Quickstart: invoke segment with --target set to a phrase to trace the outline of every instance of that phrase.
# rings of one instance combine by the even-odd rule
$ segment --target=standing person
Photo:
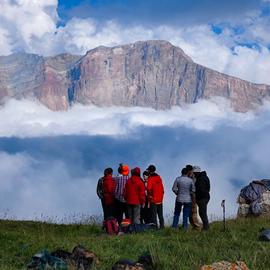
[[[153,165],[148,165],[150,166],[146,169],[149,173],[147,188],[147,192],[150,204],[151,218],[151,222],[157,225],[157,215],[159,219],[160,229],[164,228],[163,206],[164,188],[162,180],[162,179],[156,172],[156,167]]]
[[[141,206],[144,206],[145,202],[145,189],[144,185],[140,176],[140,168],[137,167],[131,170],[131,176],[128,180],[125,186],[124,193],[124,199],[125,199],[127,203],[128,215],[131,220],[131,222],[135,224],[139,224],[140,222],[140,212]]]
[[[179,221],[180,214],[183,206],[183,227],[186,231],[188,228],[188,218],[190,214],[192,206],[192,197],[194,197],[195,189],[195,187],[193,181],[189,176],[188,178],[188,170],[187,168],[183,168],[181,172],[182,175],[179,177],[177,177],[173,185],[172,190],[176,195],[177,197],[176,196],[174,215],[172,227],[177,228]]]
[[[200,225],[198,219],[198,209],[195,197],[194,195],[192,198],[192,204],[191,211],[189,217],[189,221],[193,229],[199,230],[200,229]],[[193,182],[195,186],[196,179],[193,171],[195,167],[195,169],[199,166],[186,165],[186,169],[188,170],[187,176],[191,178],[193,181]]]
[[[143,183],[145,187],[145,192],[146,198],[144,208],[142,205],[141,210],[141,223],[144,224],[142,223],[146,224],[151,223],[151,216],[150,205],[147,193],[147,184],[149,175],[148,171],[144,171],[143,174]]]
[[[196,190],[196,200],[199,210],[199,215],[203,223],[203,230],[208,230],[209,228],[209,224],[207,212],[207,205],[210,199],[210,181],[207,175],[206,171],[203,171],[198,167],[194,169],[194,174],[196,178],[195,186]]]
[[[105,221],[105,207],[104,203],[103,188],[103,177],[99,178],[97,185],[96,191],[97,195],[99,198],[101,202],[103,214],[103,218]],[[104,177],[105,175],[105,171],[107,170],[104,170]]]
[[[105,209],[104,213],[105,219],[109,218],[110,217],[115,217],[115,190],[116,184],[112,176],[113,172],[113,169],[111,168],[107,168],[106,170],[105,168],[104,175],[102,185],[103,196],[104,202],[104,209]]]
[[[128,216],[127,207],[124,197],[124,190],[127,180],[128,182],[129,176],[129,169],[128,165],[125,165],[121,163],[119,166],[118,171],[119,175],[118,176],[114,178],[116,183],[115,195],[116,211],[116,217],[119,225],[120,225],[123,219],[123,215],[125,214],[125,218],[129,217]]]

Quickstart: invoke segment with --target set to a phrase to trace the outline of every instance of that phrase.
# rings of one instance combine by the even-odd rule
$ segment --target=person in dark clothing
[[[151,219],[151,223],[158,225],[157,222],[157,215],[159,219],[160,229],[163,229],[164,227],[163,206],[164,188],[163,184],[162,179],[156,172],[156,168],[154,165],[150,165],[147,169],[148,173],[149,171],[149,176],[148,180],[147,189],[148,198],[150,203]]]
[[[143,179],[142,179],[145,186],[145,190],[146,196],[145,205],[141,207],[141,224],[146,224],[151,223],[151,216],[150,205],[149,200],[147,194],[147,185],[149,174],[147,171],[144,171],[143,174]]]
[[[206,171],[204,171],[200,172],[200,168],[198,166],[198,169],[194,169],[194,174],[196,178],[195,186],[196,190],[195,194],[196,196],[196,200],[199,210],[199,215],[203,223],[203,230],[208,230],[209,228],[209,223],[207,213],[207,205],[210,199],[210,181],[207,175]]]
[[[100,177],[102,178],[99,178],[97,185],[96,191],[97,195],[101,201],[102,208],[103,214],[103,218],[105,221],[105,208],[104,199],[102,185],[103,187],[103,179],[104,177]],[[107,170],[104,170],[104,175],[105,177],[105,171]]]

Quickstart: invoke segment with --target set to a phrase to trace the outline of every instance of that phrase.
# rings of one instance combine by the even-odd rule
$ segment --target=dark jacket
[[[96,191],[97,195],[99,198],[100,199],[102,200],[103,198],[103,177],[99,178],[97,185]]]
[[[196,175],[195,189],[196,187],[196,201],[204,199],[210,199],[210,181],[205,171],[204,171]]]

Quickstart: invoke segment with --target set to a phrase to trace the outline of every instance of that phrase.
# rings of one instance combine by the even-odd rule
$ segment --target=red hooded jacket
[[[159,204],[163,202],[164,190],[164,188],[161,177],[157,174],[155,173],[151,175],[150,175],[148,179],[147,187],[148,195],[150,203]]]
[[[142,181],[142,180],[139,176],[135,175],[132,175],[128,180],[125,186],[124,193],[124,197],[127,203],[127,204],[134,205],[141,205],[145,203],[145,186]]]
[[[102,183],[103,196],[105,205],[110,205],[114,203],[115,197],[114,198],[115,193],[116,183],[112,176],[110,175],[108,175],[103,177],[103,185]]]

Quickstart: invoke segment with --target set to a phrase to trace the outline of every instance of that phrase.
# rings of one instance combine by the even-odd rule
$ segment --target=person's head
[[[104,171],[104,176],[111,175],[113,174],[113,169],[111,168],[106,168]]]
[[[148,174],[152,174],[156,172],[156,167],[153,165],[149,165],[147,169],[146,170],[150,173]]]
[[[134,176],[139,176],[140,178],[140,174],[141,172],[139,167],[136,167],[131,170],[131,175]]]
[[[193,166],[189,164],[185,166],[187,167],[186,168],[188,171],[187,175],[192,178],[194,174],[193,173]]]
[[[201,172],[201,168],[199,166],[195,165],[193,167],[193,173],[196,178]]]
[[[149,176],[149,172],[148,171],[144,171],[143,173],[143,177],[145,181],[147,180]]]
[[[188,172],[188,169],[186,167],[182,169],[181,172],[182,176],[187,176]]]
[[[118,173],[124,175],[128,175],[129,173],[129,169],[128,165],[126,165],[121,163],[119,164]]]

